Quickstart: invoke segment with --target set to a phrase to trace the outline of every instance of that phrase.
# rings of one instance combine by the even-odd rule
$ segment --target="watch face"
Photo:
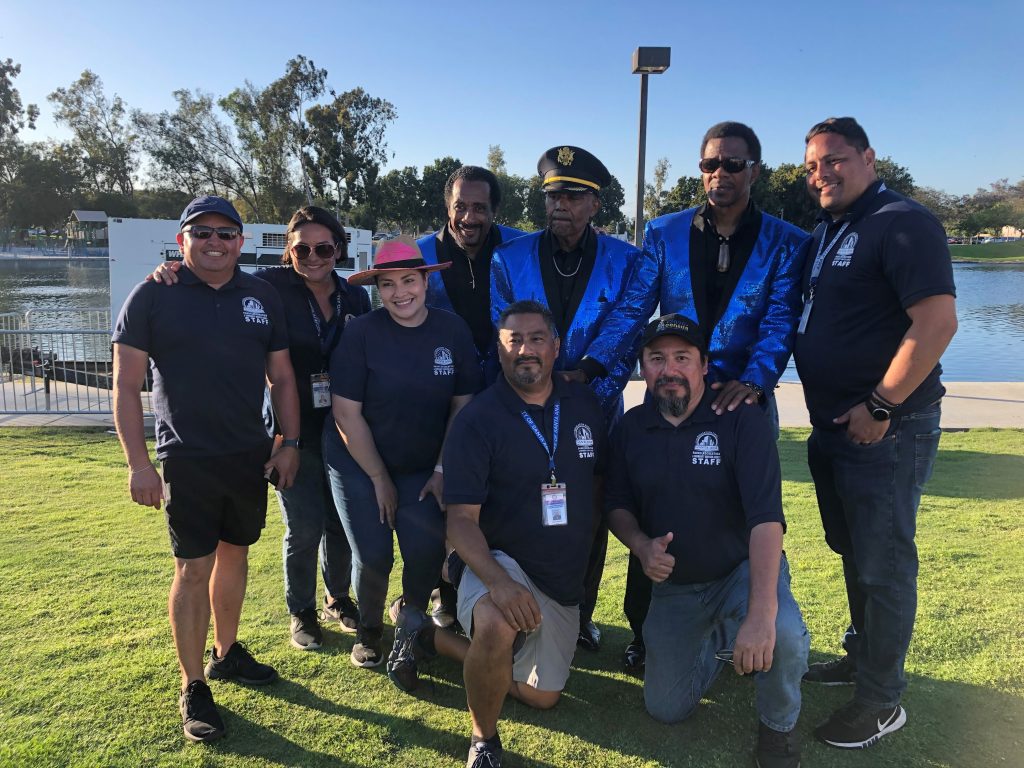
[[[878,421],[885,421],[891,419],[891,412],[887,409],[876,406],[870,409],[870,411],[873,418]]]

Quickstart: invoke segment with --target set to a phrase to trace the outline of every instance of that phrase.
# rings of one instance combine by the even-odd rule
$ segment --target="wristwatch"
[[[877,421],[886,421],[890,420],[897,405],[890,403],[882,398],[873,390],[866,400],[865,405],[873,419]]]
[[[282,440],[281,447],[288,448],[288,447],[297,449],[301,449],[301,442],[299,438],[295,438],[289,439],[287,438]]]
[[[746,381],[740,381],[741,384],[751,390],[751,391],[755,396],[758,403],[763,403],[765,398],[764,388],[752,382]]]

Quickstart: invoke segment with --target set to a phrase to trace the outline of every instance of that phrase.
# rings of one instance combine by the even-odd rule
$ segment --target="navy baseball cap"
[[[207,195],[195,198],[186,206],[180,217],[179,224],[179,230],[199,216],[206,214],[218,214],[229,219],[238,225],[239,229],[243,230],[243,223],[239,214],[232,204],[227,200],[217,196]]]
[[[658,338],[670,335],[675,335],[695,347],[703,354],[708,354],[704,336],[696,322],[687,317],[677,313],[670,313],[654,319],[647,325],[642,338],[642,346],[645,347]]]

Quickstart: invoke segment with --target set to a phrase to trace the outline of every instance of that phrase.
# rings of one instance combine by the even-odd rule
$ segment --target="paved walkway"
[[[966,429],[978,427],[1013,428],[1024,429],[1024,382],[946,382],[947,394],[943,402],[942,426],[946,429]],[[0,427],[27,427],[50,426],[75,427],[113,427],[113,420],[111,414],[0,414]],[[781,425],[785,427],[809,427],[800,383],[787,383],[781,384],[776,391],[779,408]],[[625,407],[629,408],[641,402],[645,389],[643,382],[635,381],[628,385],[625,392]],[[151,417],[147,417],[147,426],[151,426]]]

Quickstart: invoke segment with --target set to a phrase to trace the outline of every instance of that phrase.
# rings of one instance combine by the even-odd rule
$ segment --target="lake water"
[[[956,264],[954,268],[958,297],[959,331],[943,358],[944,378],[948,381],[1024,381],[1024,265]],[[0,313],[104,307],[109,305],[109,282],[106,262],[51,262],[0,260]],[[43,312],[35,321],[43,327],[60,327],[59,315]],[[791,365],[783,380],[796,381],[795,371]]]

